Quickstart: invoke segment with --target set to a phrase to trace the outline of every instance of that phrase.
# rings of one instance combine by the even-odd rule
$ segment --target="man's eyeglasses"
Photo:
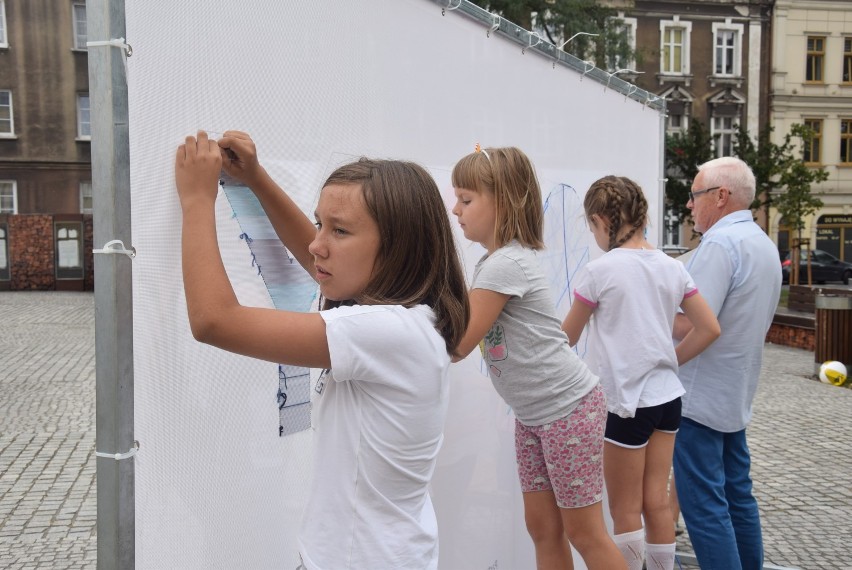
[[[718,187],[713,187],[702,190],[696,191],[689,191],[688,194],[691,201],[695,202],[695,197],[721,188],[721,186],[716,186]]]

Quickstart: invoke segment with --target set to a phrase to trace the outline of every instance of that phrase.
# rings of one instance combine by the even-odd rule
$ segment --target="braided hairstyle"
[[[648,204],[639,186],[627,177],[607,176],[598,180],[592,184],[584,199],[584,206],[586,217],[590,219],[595,214],[607,220],[609,224],[609,250],[618,248],[648,224]]]

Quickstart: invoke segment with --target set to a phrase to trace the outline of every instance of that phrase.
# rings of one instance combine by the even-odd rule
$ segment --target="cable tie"
[[[528,44],[522,48],[522,55],[525,54],[526,49],[535,47],[542,43],[543,40],[540,35],[536,32],[528,32]],[[537,41],[534,43],[531,42],[534,37]]]
[[[492,24],[487,33],[487,37],[490,37],[490,34],[500,28],[502,17],[499,15],[491,13],[492,20]]]
[[[96,451],[96,457],[110,458],[114,459],[118,461],[132,457],[137,454],[140,446],[138,441],[134,441],[134,444],[132,449],[125,453],[115,453],[115,454]]]
[[[125,42],[125,38],[114,38],[109,40],[97,41],[88,41],[86,44],[87,47],[115,47],[120,49],[124,52],[125,56],[123,60],[125,72],[125,80],[126,82],[129,74],[127,59],[132,56],[133,52],[132,46],[131,46]]]
[[[112,240],[107,242],[102,249],[93,249],[92,253],[109,254],[124,254],[131,258],[136,257],[136,251],[134,246],[128,251],[121,240]]]
[[[131,46],[125,42],[125,38],[120,38],[101,41],[89,41],[86,43],[87,47],[102,47],[106,46],[113,47],[117,47],[125,51],[127,57],[132,56],[133,51]]]
[[[452,4],[452,0],[448,0],[447,6],[443,8],[442,9],[442,16],[444,16],[447,11],[450,11],[458,9],[461,6],[462,0],[458,0],[458,4],[454,5]]]

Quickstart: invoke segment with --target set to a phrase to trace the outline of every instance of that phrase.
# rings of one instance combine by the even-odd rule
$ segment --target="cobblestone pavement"
[[[95,407],[94,303],[92,293],[1,292],[0,297],[0,568],[17,569],[41,568],[62,569],[96,568]]]
[[[760,510],[765,546],[765,564],[807,570],[852,570],[852,542],[848,529],[852,518],[852,439],[849,435],[852,424],[852,390],[821,383],[813,379],[814,363],[812,352],[767,344],[764,356],[764,363],[752,421],[747,433],[752,459],[752,476]],[[679,552],[692,552],[686,532],[679,540]],[[683,568],[698,568],[684,563]]]
[[[96,555],[94,303],[92,293],[26,292],[0,292],[0,569],[96,569]],[[756,493],[761,507],[767,564],[806,570],[852,569],[849,527],[852,516],[852,440],[848,431],[852,422],[852,390],[830,386],[813,380],[813,353],[767,344],[763,372],[749,435]],[[692,552],[686,533],[679,539],[678,552]],[[684,562],[682,568],[697,568]]]

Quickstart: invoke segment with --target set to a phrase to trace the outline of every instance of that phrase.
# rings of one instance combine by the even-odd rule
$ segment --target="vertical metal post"
[[[660,226],[657,231],[658,244],[658,248],[663,249],[666,244],[668,228],[666,224],[667,203],[666,188],[668,173],[666,167],[666,147],[667,127],[666,120],[668,113],[666,100],[662,100],[661,104],[662,108],[659,112],[660,146],[660,158],[659,195],[660,199],[659,214]],[[683,231],[678,225],[678,232]],[[678,239],[678,246],[682,241]]]
[[[96,448],[101,454],[127,453],[134,446],[133,339],[131,260],[128,256],[96,254],[94,259],[96,328]],[[130,173],[128,123],[128,94],[125,70],[125,52],[117,47],[100,46],[89,48],[89,83],[91,108],[94,239],[95,248],[103,248],[106,243],[115,239],[122,240],[128,250],[131,246]],[[97,513],[98,569],[125,570],[135,568],[134,457],[118,460],[112,457],[97,457]],[[88,41],[103,41],[125,37],[125,0],[87,0]]]

